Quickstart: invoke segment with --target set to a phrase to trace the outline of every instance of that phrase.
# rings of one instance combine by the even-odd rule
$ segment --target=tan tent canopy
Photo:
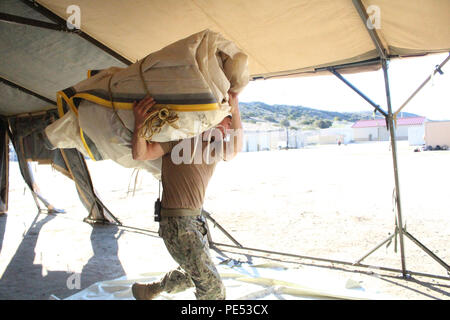
[[[49,105],[54,103],[56,92],[86,78],[86,69],[102,69],[112,66],[123,66],[131,63],[182,38],[206,29],[221,33],[224,37],[234,42],[249,55],[250,75],[252,79],[313,74],[320,73],[330,66],[339,68],[341,73],[362,71],[379,67],[381,54],[389,58],[450,51],[450,0],[331,0],[235,0],[231,1],[213,0],[79,0],[75,3],[71,0],[1,0],[0,5],[0,38],[2,45],[0,64],[1,81],[0,86],[0,114],[5,115],[48,109]],[[27,89],[12,99],[11,86]],[[79,24],[80,30],[67,29],[67,22]],[[368,19],[372,22],[370,35],[366,27]],[[30,93],[35,94],[42,99],[37,103]],[[380,47],[374,44],[373,37],[377,39]]]
[[[111,0],[79,0],[81,30],[130,60],[134,61],[179,39],[207,28],[219,32],[240,46],[250,57],[250,72],[253,77],[291,74],[310,71],[320,67],[359,62],[377,57],[378,53],[353,2],[349,0],[282,0],[278,1],[268,0],[237,1],[203,0],[185,1],[173,0],[133,1]],[[374,29],[384,45],[388,55],[418,55],[431,52],[450,51],[450,0],[365,0],[361,3],[372,20]],[[74,2],[70,0],[39,0],[38,2],[64,19],[68,17],[67,10]]]

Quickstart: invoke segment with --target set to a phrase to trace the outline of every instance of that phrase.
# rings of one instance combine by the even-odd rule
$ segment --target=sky
[[[323,76],[283,79],[275,79],[251,81],[239,96],[240,102],[247,102],[258,101],[270,104],[299,105],[311,108],[330,111],[345,112],[374,111],[373,107],[340,80],[333,75],[325,75]],[[397,111],[404,102],[422,83],[433,71],[435,67],[444,61],[449,53],[445,53],[416,58],[392,59],[389,65],[389,77],[393,112]],[[424,116],[431,120],[450,120],[450,60],[442,69],[444,75],[436,74],[428,83],[409,103],[402,111]],[[387,106],[384,83],[383,72],[381,70],[374,72],[368,72],[343,76],[373,101],[387,111]]]

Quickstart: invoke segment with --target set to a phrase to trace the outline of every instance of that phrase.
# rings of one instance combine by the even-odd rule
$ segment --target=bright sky
[[[345,112],[366,111],[373,111],[373,107],[340,80],[333,75],[327,76],[308,77],[288,79],[252,80],[239,97],[241,102],[261,101],[270,104],[300,105],[306,107],[331,111]],[[403,103],[419,86],[449,54],[448,53],[431,55],[424,57],[391,60],[389,70],[390,84],[393,112],[397,110]],[[432,120],[450,120],[450,61],[442,68],[444,75],[436,74],[432,79],[409,103],[402,111],[413,113],[424,116]],[[376,72],[369,72],[343,76],[373,101],[387,111],[387,107],[382,69]]]

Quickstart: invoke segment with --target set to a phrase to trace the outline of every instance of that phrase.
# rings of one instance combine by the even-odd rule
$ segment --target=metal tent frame
[[[394,234],[388,238],[355,263],[357,265],[384,244],[398,234],[399,237],[402,272],[403,278],[407,277],[405,248],[404,247],[404,235],[408,238],[420,248],[446,269],[450,276],[450,266],[441,259],[409,233],[403,223],[398,169],[397,144],[395,132],[396,123],[396,116],[401,109],[411,100],[424,85],[423,83],[404,104],[394,114],[392,109],[390,87],[388,69],[390,59],[383,45],[374,28],[370,28],[368,25],[369,18],[362,4],[361,0],[353,0],[353,3],[361,18],[376,47],[381,60],[384,78],[387,107],[388,109],[387,113],[381,112],[385,117],[390,136],[394,173],[395,188],[394,193],[396,208],[396,220]],[[434,72],[442,72],[441,67],[448,61],[448,57]],[[379,107],[374,109],[380,111]],[[332,72],[337,75],[336,71]],[[339,79],[344,80],[341,76]],[[425,82],[429,81],[430,77]]]
[[[397,149],[395,131],[396,116],[406,105],[425,85],[430,80],[432,76],[428,76],[427,78],[402,105],[394,114],[391,103],[388,70],[389,57],[381,58],[383,71],[388,109],[387,112],[360,91],[340,74],[335,68],[329,66],[328,70],[374,107],[375,111],[381,113],[385,118],[388,130],[390,133],[390,139],[394,172],[394,194],[396,209],[396,216],[394,233],[389,236],[366,254],[354,263],[343,261],[305,256],[294,254],[244,247],[235,239],[221,226],[215,221],[207,211],[203,210],[203,214],[229,238],[235,245],[229,245],[221,243],[215,243],[209,236],[209,241],[212,246],[216,245],[251,251],[273,254],[298,258],[352,266],[356,267],[369,268],[393,272],[401,272],[404,279],[414,275],[436,278],[450,281],[450,277],[443,277],[438,275],[423,273],[407,270],[406,265],[406,257],[404,245],[404,239],[405,235],[409,239],[444,268],[450,276],[450,266],[406,230],[406,226],[403,224],[399,181]],[[361,262],[377,250],[397,236],[399,236],[401,263],[401,269],[396,269],[362,264]],[[439,65],[434,69],[433,74],[439,73],[443,73],[441,69],[450,59],[450,53],[449,56]]]
[[[376,268],[382,270],[398,272],[402,273],[403,278],[409,278],[412,274],[450,280],[450,278],[416,272],[407,270],[406,265],[406,257],[404,243],[405,236],[409,239],[444,268],[450,277],[450,266],[406,230],[405,224],[403,224],[398,167],[397,144],[395,132],[396,122],[397,115],[427,83],[432,78],[431,74],[401,106],[394,114],[392,107],[388,69],[391,56],[390,58],[374,28],[370,28],[368,23],[369,19],[361,0],[352,0],[355,7],[362,20],[377,50],[379,59],[363,63],[381,63],[384,78],[386,99],[388,111],[384,111],[381,107],[365,95],[347,80],[337,71],[340,67],[331,67],[325,68],[348,86],[370,104],[373,108],[384,116],[388,130],[390,133],[390,139],[394,172],[394,180],[395,184],[394,191],[396,217],[394,233],[387,238],[354,263],[341,261],[296,255],[252,248],[244,248],[221,227],[219,228],[239,247],[222,244],[218,244],[219,245],[254,251],[276,254],[300,258],[361,267]],[[392,240],[397,234],[399,238],[401,262],[401,270],[367,265],[362,264],[361,262],[385,244]],[[450,54],[440,65],[435,68],[433,75],[437,73],[443,74],[441,69],[450,59]],[[210,215],[208,212],[206,217],[211,219]],[[214,225],[218,224],[213,219]],[[213,246],[215,243],[210,240]]]

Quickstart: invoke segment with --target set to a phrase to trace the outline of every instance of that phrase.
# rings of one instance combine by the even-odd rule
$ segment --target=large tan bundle
[[[249,79],[247,61],[247,56],[232,42],[225,39],[219,34],[209,30],[205,30],[178,41],[125,68],[114,67],[98,72],[89,72],[89,78],[57,94],[58,108],[61,118],[45,129],[47,136],[53,146],[63,148],[74,147],[94,159],[112,159],[127,167],[139,167],[143,165],[131,159],[131,139],[134,128],[133,102],[144,98],[146,94],[151,94],[157,102],[141,134],[148,140],[162,142],[187,138],[197,135],[218,124],[229,112],[228,91],[239,92],[247,85]],[[154,165],[150,171],[154,171]]]

